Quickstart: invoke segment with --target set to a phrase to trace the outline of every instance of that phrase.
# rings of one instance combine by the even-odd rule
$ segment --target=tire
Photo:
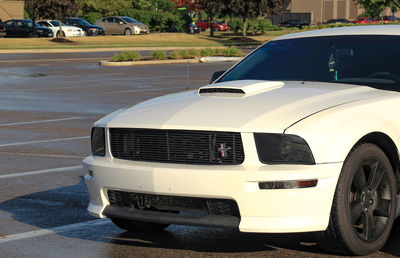
[[[340,175],[335,193],[330,216],[329,224],[326,231],[315,233],[317,243],[327,251],[337,253],[344,255],[366,255],[379,250],[384,246],[388,238],[395,219],[396,205],[396,182],[392,167],[384,152],[374,144],[365,143],[354,147],[348,156],[345,161]]]
[[[58,31],[56,35],[57,38],[60,38],[60,31]],[[65,33],[63,31],[62,33],[62,37],[65,37]]]
[[[167,226],[168,228],[169,224],[147,223],[149,222],[133,221],[124,219],[116,218],[111,218],[112,222],[117,226],[122,229],[126,230],[130,232],[158,232],[163,231]]]
[[[131,29],[125,29],[124,34],[124,35],[128,36],[133,34],[132,33]]]

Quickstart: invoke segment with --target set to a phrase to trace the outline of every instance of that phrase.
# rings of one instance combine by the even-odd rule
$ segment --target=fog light
[[[312,180],[305,180],[299,181],[295,180],[289,181],[266,182],[260,182],[259,184],[259,188],[262,189],[291,189],[304,188],[315,187],[319,181],[315,179]]]

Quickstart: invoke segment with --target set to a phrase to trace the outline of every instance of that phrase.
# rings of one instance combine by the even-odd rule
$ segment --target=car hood
[[[376,97],[391,93],[386,91],[378,90],[369,87],[331,83],[313,82],[274,82],[245,80],[213,84],[199,90],[173,94],[149,100],[123,110],[118,111],[98,121],[97,126],[166,129],[208,130],[227,131],[254,132],[271,132],[280,133],[298,121],[318,112],[363,99]]]

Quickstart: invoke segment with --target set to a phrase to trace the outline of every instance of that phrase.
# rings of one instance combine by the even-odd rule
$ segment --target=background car
[[[0,18],[0,37],[4,37],[6,35],[5,28],[4,24]]]
[[[86,36],[90,36],[105,35],[105,32],[103,28],[99,26],[94,25],[90,23],[83,19],[79,18],[70,17],[63,20],[63,21],[65,24],[81,28],[84,32],[85,37]]]
[[[194,24],[190,24],[186,29],[185,32],[190,34],[199,33],[200,33],[201,30],[199,26],[198,28],[198,26]]]
[[[379,23],[379,20],[374,19],[370,17],[358,17],[356,21],[355,19],[353,22],[355,24],[375,24]]]
[[[225,31],[230,30],[230,28],[226,23],[216,20],[213,25],[215,30],[220,31]],[[201,20],[197,22],[196,25],[200,27],[202,31],[204,31],[208,28],[210,28],[210,24],[208,20]]]
[[[32,20],[26,19],[15,19],[13,20],[9,20],[5,22],[4,23],[5,28],[6,32],[6,37],[32,37],[34,36],[33,29],[33,24]],[[53,37],[54,34],[52,30],[46,27],[43,27],[37,24],[35,24],[35,30],[36,36],[41,37]]]
[[[383,15],[382,20],[384,23],[393,22],[399,22],[399,18],[397,16],[391,15],[393,16],[384,16]]]
[[[135,19],[125,16],[108,16],[110,17],[105,17],[97,21],[96,20],[96,25],[104,28],[106,34],[108,35],[117,34],[128,35],[144,33],[149,33],[149,29],[148,26],[135,20]]]
[[[325,24],[336,24],[340,23],[347,24],[351,24],[352,22],[346,19],[331,19],[324,23]]]
[[[300,29],[301,29],[306,26],[310,26],[310,23],[306,22],[302,20],[294,19],[289,19],[291,20],[287,20],[277,25],[280,27],[296,27]]]
[[[53,35],[58,38],[62,35],[64,37],[80,37],[84,36],[84,33],[82,29],[74,26],[69,26],[65,24],[61,23],[62,27],[62,33],[60,36],[60,26],[59,21],[55,20],[48,20],[44,21],[39,21],[36,23],[43,27],[47,27],[53,31]]]

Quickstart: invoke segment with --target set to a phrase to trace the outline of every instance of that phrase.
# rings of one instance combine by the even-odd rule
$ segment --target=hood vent
[[[239,80],[237,81],[232,81],[212,84],[200,88],[198,92],[200,94],[209,95],[213,95],[220,96],[226,94],[226,96],[230,96],[245,97],[262,93],[283,87],[285,83],[278,81],[272,81],[250,80]]]
[[[201,88],[199,91],[200,94],[209,93],[224,93],[241,94],[245,94],[245,92],[244,91],[240,89],[228,88],[221,88],[213,87],[211,88]]]

